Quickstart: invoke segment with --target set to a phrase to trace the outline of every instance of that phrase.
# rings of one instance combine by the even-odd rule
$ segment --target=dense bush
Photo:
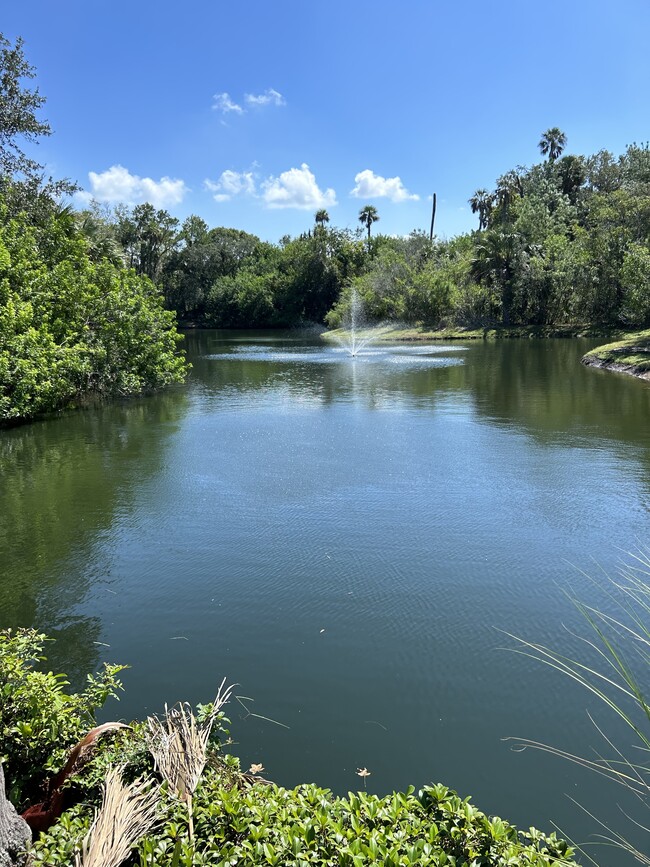
[[[68,693],[65,688],[69,685],[65,675],[39,670],[36,665],[46,662],[42,652],[47,637],[32,630],[0,631],[0,761],[5,762],[5,775],[10,799],[19,808],[43,797],[41,783],[64,765],[69,750],[96,724],[94,714],[120,686],[116,676],[123,666],[106,665],[98,676],[88,675],[86,688],[81,693]]]
[[[150,281],[103,258],[93,262],[89,254],[89,246],[69,212],[59,209],[52,200],[47,208],[41,201],[38,209],[14,211],[14,197],[8,195],[6,182],[0,200],[0,423],[29,418],[44,412],[55,410],[92,395],[129,395],[182,380],[186,365],[177,350],[178,339],[173,314],[163,309],[161,293]]]

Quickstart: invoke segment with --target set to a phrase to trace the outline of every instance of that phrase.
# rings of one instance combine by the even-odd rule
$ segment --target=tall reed
[[[621,720],[632,735],[630,746],[615,741],[590,713],[590,718],[605,745],[606,755],[587,758],[550,745],[523,738],[511,738],[520,747],[533,747],[567,759],[606,777],[624,787],[646,811],[650,811],[650,637],[650,549],[644,548],[629,554],[614,576],[608,577],[605,586],[607,611],[572,597],[573,602],[591,630],[588,636],[578,636],[588,649],[588,655],[594,662],[570,657],[554,649],[509,634],[519,645],[517,651],[557,670],[599,699],[608,710]],[[644,852],[630,838],[630,833],[616,830],[611,820],[594,817],[604,832],[600,836],[602,841],[617,846],[628,852],[637,862],[650,867],[650,843]],[[643,821],[627,816],[637,828],[650,833],[650,820]]]

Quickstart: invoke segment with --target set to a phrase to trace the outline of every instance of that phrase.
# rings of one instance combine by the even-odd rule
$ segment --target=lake
[[[311,780],[340,793],[363,786],[356,769],[368,768],[367,790],[379,793],[438,780],[518,825],[552,830],[551,822],[583,841],[595,825],[569,798],[619,825],[617,787],[563,760],[530,749],[519,753],[505,737],[526,737],[583,755],[606,748],[587,712],[625,746],[633,740],[589,694],[549,667],[514,652],[510,633],[589,659],[589,648],[573,633],[590,634],[566,593],[603,605],[610,604],[598,578],[648,539],[650,503],[650,386],[645,382],[579,365],[592,340],[536,340],[371,346],[355,360],[314,333],[202,331],[186,335],[193,370],[187,386],[140,399],[85,409],[0,433],[0,559],[0,626],[34,625],[58,639],[48,650],[52,666],[68,671],[76,684],[103,660],[130,663],[123,700],[107,706],[106,717],[128,719],[161,710],[165,702],[210,700],[224,676],[239,685],[229,713],[241,763],[263,762],[268,777],[288,786]]]

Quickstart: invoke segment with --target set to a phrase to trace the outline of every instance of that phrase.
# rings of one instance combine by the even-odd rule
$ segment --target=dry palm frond
[[[151,780],[140,778],[128,785],[123,784],[121,767],[113,767],[108,772],[104,785],[102,806],[83,843],[82,854],[76,855],[76,867],[118,867],[125,861],[136,842],[149,831],[156,820],[159,795],[159,786],[151,786]]]
[[[192,807],[192,798],[206,763],[208,746],[213,725],[221,709],[229,699],[233,687],[225,688],[225,678],[219,688],[208,717],[201,722],[197,720],[190,705],[186,703],[180,703],[170,709],[165,706],[165,714],[162,719],[154,716],[147,718],[147,741],[158,771],[174,793],[187,804],[189,836],[192,841],[194,835]]]

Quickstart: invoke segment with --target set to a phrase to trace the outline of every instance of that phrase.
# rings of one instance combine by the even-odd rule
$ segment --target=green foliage
[[[19,808],[42,797],[41,785],[45,779],[64,765],[69,751],[95,724],[94,713],[121,687],[117,676],[124,666],[105,665],[97,676],[88,675],[86,689],[78,693],[67,693],[68,682],[65,675],[39,670],[35,666],[46,662],[42,652],[47,637],[32,630],[0,631],[0,759],[5,762],[5,772],[10,800]]]
[[[390,320],[430,328],[453,326],[550,326],[583,325],[642,326],[650,324],[650,273],[650,151],[647,145],[632,145],[617,159],[605,150],[589,157],[563,154],[567,137],[556,127],[543,133],[539,146],[548,159],[529,168],[520,165],[498,177],[494,190],[478,189],[468,202],[480,220],[478,231],[446,241],[431,242],[424,232],[414,232],[406,239],[370,233],[380,216],[370,204],[359,211],[359,221],[368,233],[364,244],[356,234],[330,227],[325,209],[314,214],[315,226],[296,238],[284,237],[278,247],[232,229],[210,229],[199,217],[189,217],[180,232],[170,233],[161,268],[147,270],[163,289],[167,304],[192,323],[220,327],[273,327],[325,321],[333,329],[344,323],[353,291],[362,299],[369,322]],[[122,209],[117,223],[125,259],[140,269],[143,260],[134,211],[130,218]],[[172,218],[158,211],[159,234]]]
[[[89,256],[89,241],[78,231],[72,212],[50,205],[49,211],[11,213],[10,203],[0,197],[0,423],[23,419],[60,408],[91,395],[129,395],[182,380],[186,366],[177,351],[178,336],[174,326],[174,315],[163,309],[162,297],[152,283],[100,256]]]
[[[641,325],[650,321],[650,249],[646,246],[636,243],[630,243],[625,252],[621,268],[621,282],[623,290],[623,296],[621,310],[621,318],[631,325]]]
[[[45,100],[36,89],[31,90],[23,85],[24,79],[34,79],[36,72],[23,55],[23,40],[19,38],[13,45],[0,33],[0,175],[12,175],[16,173],[31,175],[37,173],[40,167],[36,162],[26,157],[18,143],[21,138],[34,143],[40,136],[49,135],[51,131],[47,123],[38,119],[36,113],[42,106]]]
[[[237,274],[224,276],[216,281],[207,294],[203,321],[206,325],[229,328],[263,327],[268,325],[273,321],[274,309],[272,291],[268,280],[265,275],[259,275],[247,269],[242,269]]]
[[[136,206],[130,214],[125,208],[118,209],[115,230],[118,239],[123,247],[128,264],[139,274],[155,280],[161,275],[162,269],[177,242],[178,221],[163,209],[156,211],[150,203],[144,203]]]
[[[231,785],[222,775],[208,769],[194,796],[195,843],[189,843],[184,812],[176,800],[164,794],[162,806],[163,821],[160,829],[142,839],[131,863],[140,867],[173,867],[177,865],[211,865],[215,867],[274,865],[302,867],[311,864],[351,867],[358,865],[430,865],[502,867],[538,867],[571,863],[571,849],[553,834],[547,836],[532,828],[528,834],[519,834],[514,827],[498,818],[488,818],[468,801],[441,785],[428,786],[416,793],[414,788],[382,798],[360,792],[341,799],[311,784],[291,790],[259,783],[249,786]],[[78,807],[63,816],[60,822],[36,842],[33,853],[36,864],[69,864],[89,824],[88,811]]]
[[[92,824],[93,816],[87,805],[79,805],[64,813],[46,834],[40,836],[32,850],[33,864],[55,865],[71,865],[75,863],[75,853],[81,850],[82,843]]]
[[[252,235],[232,229],[221,228],[210,230],[195,216],[187,220],[178,238],[179,244],[166,263],[161,281],[168,304],[176,309],[180,316],[198,324],[214,327],[283,327],[321,321],[340,295],[344,284],[364,267],[366,254],[361,243],[349,233],[327,227],[328,214],[319,212],[315,229],[295,239],[288,238],[278,247],[263,242]],[[198,231],[190,231],[191,224]]]

